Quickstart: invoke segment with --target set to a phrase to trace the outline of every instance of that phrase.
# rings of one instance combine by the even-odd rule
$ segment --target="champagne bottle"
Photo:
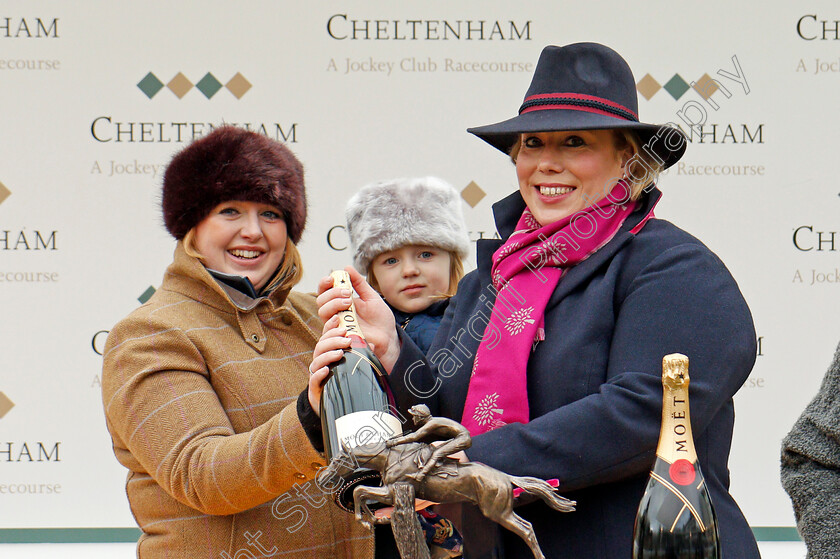
[[[633,541],[633,559],[718,559],[720,555],[717,521],[708,490],[698,462],[691,430],[688,393],[688,358],[680,354],[671,354],[663,357],[663,406],[660,436],[654,465],[636,517]]]
[[[393,397],[387,383],[387,376],[380,362],[370,349],[359,326],[354,303],[349,309],[338,313],[340,325],[346,329],[346,334],[351,340],[351,347],[346,349],[342,358],[330,367],[330,373],[324,385],[320,403],[322,429],[325,453],[328,460],[332,461],[342,450],[343,445],[349,448],[382,442],[402,433],[401,421],[390,410],[395,410]],[[377,486],[381,484],[381,475],[376,471],[360,465],[344,476],[334,494],[335,499],[341,508],[353,512],[353,489],[360,484]],[[350,275],[343,271],[332,272],[334,286],[351,288]],[[370,502],[371,509],[376,507]]]

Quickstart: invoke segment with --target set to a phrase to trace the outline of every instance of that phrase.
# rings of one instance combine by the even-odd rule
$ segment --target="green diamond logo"
[[[662,87],[676,100],[677,100],[691,87],[677,73]]]
[[[196,88],[209,99],[213,97],[222,87],[222,84],[209,72],[196,84]]]
[[[137,85],[140,90],[150,99],[152,98],[163,88],[164,84],[150,71]]]
[[[145,304],[152,296],[156,291],[153,286],[149,286],[138,298],[138,300],[141,304]]]

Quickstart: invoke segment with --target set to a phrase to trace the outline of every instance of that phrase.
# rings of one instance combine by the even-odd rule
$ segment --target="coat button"
[[[306,477],[303,473],[297,472],[296,471],[293,475],[294,478],[301,480],[305,480],[306,478]]]
[[[290,326],[292,323],[292,318],[288,315],[283,315],[281,318],[282,322],[287,326]]]
[[[254,343],[258,343],[260,338],[259,337],[256,333],[255,333],[251,335],[251,339]]]
[[[316,472],[324,467],[325,467],[324,464],[318,462],[314,462],[311,464],[311,468]]]

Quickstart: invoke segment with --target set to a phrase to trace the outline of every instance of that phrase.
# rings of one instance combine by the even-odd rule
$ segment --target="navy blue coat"
[[[423,353],[427,352],[433,342],[450,299],[442,299],[433,303],[423,311],[416,313],[407,313],[395,308],[389,304],[389,306],[395,318],[396,324],[401,327],[404,331],[418,347]]]
[[[733,396],[751,372],[757,351],[752,315],[737,285],[720,259],[698,240],[665,220],[651,219],[636,236],[630,232],[661,195],[655,188],[607,245],[566,273],[547,304],[545,319],[546,339],[532,351],[527,370],[530,423],[510,424],[475,437],[467,456],[513,475],[560,479],[559,493],[578,502],[575,513],[557,513],[540,502],[520,507],[516,511],[533,524],[545,555],[552,558],[630,558],[635,514],[653,464],[661,419],[662,394],[661,375],[663,355],[678,352],[689,356],[691,421],[699,459],[717,512],[723,559],[750,559],[760,557],[752,531],[729,492],[728,462],[734,421]],[[503,241],[490,239],[477,241],[477,269],[462,279],[426,359],[404,335],[401,356],[389,377],[401,407],[421,400],[436,414],[461,420],[474,356],[486,324],[487,301],[494,301],[490,280],[491,256]],[[503,240],[510,235],[525,205],[518,191],[494,205],[497,228]],[[502,529],[506,559],[533,557],[518,537]]]

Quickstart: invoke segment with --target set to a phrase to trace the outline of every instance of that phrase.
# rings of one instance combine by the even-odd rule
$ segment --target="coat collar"
[[[161,287],[224,313],[235,315],[236,323],[244,341],[260,353],[265,351],[268,333],[265,326],[258,313],[275,312],[286,303],[290,289],[274,289],[271,293],[254,299],[234,287],[216,280],[198,259],[187,254],[183,246],[183,242],[179,241],[176,247],[174,259],[167,270]]]
[[[548,304],[553,305],[568,293],[589,278],[600,266],[614,255],[636,236],[630,231],[644,219],[656,204],[661,196],[661,191],[654,187],[642,195],[639,206],[626,220],[619,231],[610,242],[582,262],[568,270],[559,283]],[[481,239],[477,241],[477,271],[483,283],[489,283],[493,254],[512,233],[526,206],[520,193],[516,191],[493,205],[494,216],[500,239]]]
[[[198,259],[187,254],[182,241],[178,241],[175,251],[173,261],[167,270],[165,279],[171,279],[170,287],[179,292],[191,298],[197,298],[198,293],[205,292],[201,297],[203,303],[222,309],[233,307],[237,310],[246,312],[252,310],[261,303],[266,302],[278,308],[284,304],[290,289],[275,289],[268,293],[255,298],[249,296],[238,289],[216,279]],[[215,295],[209,296],[210,291]]]
[[[449,302],[448,298],[433,302],[428,308],[416,313],[407,313],[396,308],[386,301],[386,303],[394,315],[398,323],[401,323],[408,319],[412,318],[418,315],[441,316],[445,313]]]

